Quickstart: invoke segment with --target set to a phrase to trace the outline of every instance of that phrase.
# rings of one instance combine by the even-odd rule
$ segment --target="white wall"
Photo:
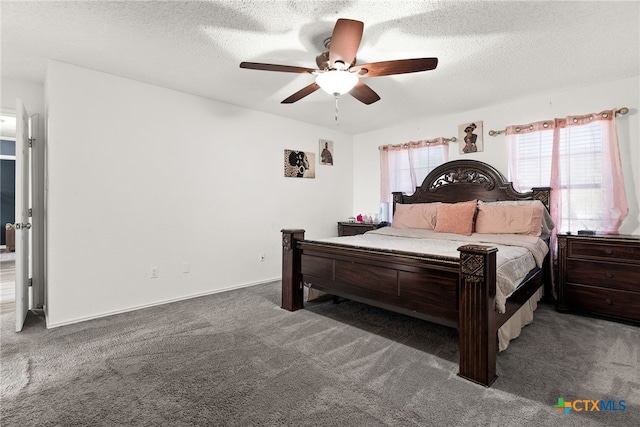
[[[45,88],[48,119],[48,326],[52,327],[113,313],[277,279],[281,273],[280,228],[305,228],[309,238],[336,235],[336,221],[358,213],[377,212],[379,199],[379,145],[443,136],[456,136],[458,124],[483,119],[485,151],[465,156],[490,163],[506,174],[507,162],[503,136],[489,137],[487,131],[515,124],[624,106],[631,108],[630,115],[617,117],[630,214],[620,231],[640,234],[640,199],[639,78],[633,78],[516,101],[468,112],[413,121],[390,128],[351,137],[338,131],[314,126],[52,61],[49,65]],[[44,118],[43,86],[2,79],[2,107],[14,105],[16,95]],[[316,152],[316,179],[283,178],[283,150],[287,148]],[[335,166],[318,166],[318,142],[320,138],[334,140]],[[459,158],[457,142],[450,146],[450,159]],[[149,277],[151,266],[160,267],[157,280]],[[191,273],[182,273],[183,263],[190,263]],[[258,262],[259,252],[267,253],[266,262]]]
[[[44,116],[44,98],[43,85],[25,81],[7,78],[3,77],[1,81],[1,104],[2,108],[10,109],[15,111],[17,97],[21,99],[30,115],[39,114],[41,126]]]
[[[45,88],[48,113],[48,327],[183,298],[278,279],[281,275],[281,228],[305,228],[309,237],[336,236],[336,222],[351,215],[352,195],[352,138],[347,134],[53,61],[48,66]],[[316,179],[283,178],[284,149],[304,150],[316,153]],[[318,139],[334,140],[335,166],[318,166]],[[150,279],[150,268],[159,266],[159,278]],[[190,263],[190,274],[183,273],[183,263]],[[257,261],[260,252],[267,254],[264,262]]]
[[[472,154],[458,154],[458,143],[450,143],[450,160],[464,157],[478,160],[491,164],[507,176],[508,168],[504,134],[494,137],[488,136],[488,130],[503,130],[507,125],[528,123],[536,121],[590,113],[613,108],[628,107],[631,111],[626,115],[617,117],[617,122],[626,192],[629,204],[629,215],[622,225],[620,232],[626,234],[640,234],[640,122],[639,118],[640,98],[640,76],[582,88],[578,88],[492,106],[483,109],[436,117],[426,117],[422,120],[410,121],[387,129],[356,135],[354,141],[354,213],[376,211],[380,200],[380,171],[378,146],[402,143],[415,140],[457,136],[459,124],[483,120],[484,132],[484,151]]]

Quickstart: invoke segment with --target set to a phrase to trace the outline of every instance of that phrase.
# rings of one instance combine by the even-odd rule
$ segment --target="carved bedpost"
[[[554,283],[554,268],[553,251],[550,246],[550,253],[545,258],[543,265],[543,280],[544,290],[543,301],[551,303],[555,303],[556,298],[555,297],[556,293]],[[534,187],[532,190],[534,200],[540,200],[544,205],[550,214],[551,194],[551,187]],[[546,243],[549,243],[548,239]]]
[[[488,387],[492,384],[497,377],[496,373],[497,335],[495,303],[496,285],[496,257],[497,249],[493,247],[477,245],[466,245],[459,248],[460,253],[459,314],[458,330],[459,334],[459,376]]]
[[[391,223],[392,221],[393,215],[395,212],[396,206],[396,204],[401,203],[402,203],[403,195],[405,195],[401,192],[392,192],[392,203],[391,210],[389,213],[389,221],[387,222]]]
[[[300,229],[282,229],[282,236],[282,303],[281,307],[289,311],[294,311],[303,308],[303,293],[301,277],[301,253],[297,246],[297,241],[303,240],[305,231]]]
[[[535,200],[539,200],[543,203],[549,213],[550,211],[550,197],[551,187],[536,187],[532,188],[533,198]]]

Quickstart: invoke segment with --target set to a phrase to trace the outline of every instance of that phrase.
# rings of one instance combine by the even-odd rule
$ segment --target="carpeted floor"
[[[534,322],[498,358],[498,379],[490,389],[457,378],[457,336],[455,330],[352,302],[335,305],[329,301],[312,304],[294,314],[279,308],[280,290],[277,282],[160,306],[46,331],[42,317],[30,315],[23,333],[13,333],[14,313],[1,315],[1,425],[6,426],[56,425],[63,426],[165,425],[172,426],[446,426],[640,426],[640,327],[555,312],[552,306],[540,305]],[[566,400],[625,400],[625,411],[572,411],[565,415],[553,407],[561,397]]]

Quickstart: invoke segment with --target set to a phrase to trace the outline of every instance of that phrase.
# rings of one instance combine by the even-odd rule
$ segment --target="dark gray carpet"
[[[542,305],[536,313],[536,321],[498,357],[498,380],[488,389],[457,378],[457,331],[349,301],[336,305],[327,300],[291,314],[279,308],[279,283],[271,283],[48,330],[41,317],[30,315],[24,332],[14,334],[14,313],[1,315],[1,422],[2,426],[199,425],[224,426],[482,426],[640,426],[640,327],[556,312],[551,306]],[[553,407],[560,396],[567,400],[626,400],[625,412],[571,412],[565,416]]]

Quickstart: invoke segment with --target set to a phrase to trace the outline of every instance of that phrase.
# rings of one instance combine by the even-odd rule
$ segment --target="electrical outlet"
[[[185,262],[184,261],[182,270],[185,274],[190,272],[190,264],[187,262]]]
[[[264,253],[260,253],[259,256],[259,260],[260,262],[264,262],[266,257],[266,254]]]
[[[150,274],[150,278],[158,278],[159,274],[159,268],[157,267],[151,267]]]

